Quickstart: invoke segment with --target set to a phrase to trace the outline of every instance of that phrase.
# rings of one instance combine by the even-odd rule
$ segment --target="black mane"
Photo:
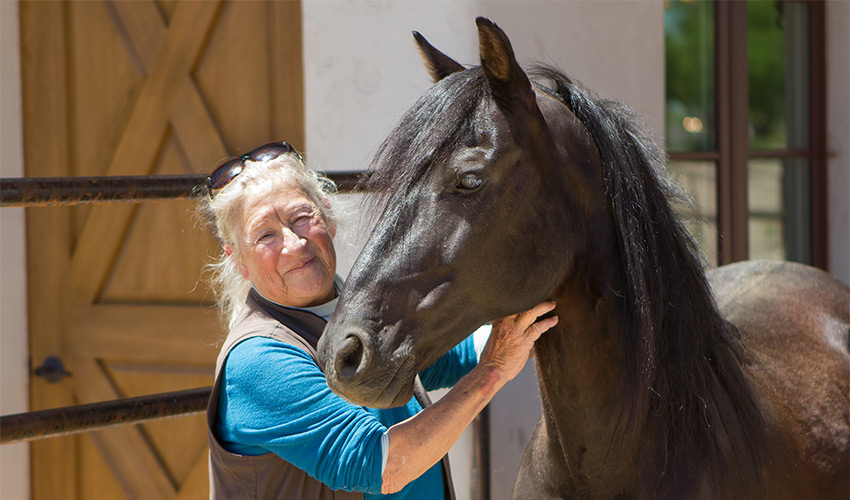
[[[623,297],[622,312],[626,350],[626,394],[630,415],[625,416],[624,430],[638,440],[640,435],[655,435],[666,441],[666,455],[661,460],[670,463],[689,463],[693,470],[707,470],[714,486],[721,484],[723,472],[728,467],[750,468],[759,477],[761,451],[766,444],[764,421],[751,388],[740,367],[747,354],[740,341],[736,327],[721,317],[711,293],[698,247],[673,211],[670,198],[680,198],[677,187],[664,175],[665,154],[640,126],[633,112],[616,102],[595,98],[556,69],[538,66],[532,73],[553,83],[553,90],[589,131],[597,146],[602,162],[606,198],[616,229],[623,279],[620,285]],[[724,434],[732,443],[735,457],[724,456],[720,446]],[[721,421],[721,415],[738,417]],[[688,488],[684,483],[673,487]]]

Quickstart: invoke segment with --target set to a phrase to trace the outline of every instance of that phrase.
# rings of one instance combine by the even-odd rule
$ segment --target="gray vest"
[[[252,337],[268,337],[302,349],[318,364],[315,346],[325,326],[325,320],[305,311],[277,307],[264,301],[265,309],[257,303],[263,299],[255,296],[253,289],[246,300],[246,306],[222,346],[216,365],[216,378],[207,409],[208,435],[210,447],[210,499],[245,500],[359,500],[363,498],[363,494],[331,489],[273,453],[254,456],[239,455],[229,452],[223,448],[214,434],[221,384],[220,372],[228,353],[238,343]]]

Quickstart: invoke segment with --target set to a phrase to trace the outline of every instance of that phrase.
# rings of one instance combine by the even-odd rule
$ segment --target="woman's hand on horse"
[[[479,365],[491,366],[498,370],[507,380],[511,380],[521,371],[528,359],[535,341],[545,332],[558,323],[558,317],[554,316],[538,319],[555,308],[555,302],[545,301],[524,312],[502,318],[493,323],[489,339],[481,355]]]

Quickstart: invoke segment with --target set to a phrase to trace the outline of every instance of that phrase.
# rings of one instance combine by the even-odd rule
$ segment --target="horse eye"
[[[458,183],[457,188],[462,191],[473,191],[478,189],[485,184],[483,180],[471,174],[468,174],[461,177]]]

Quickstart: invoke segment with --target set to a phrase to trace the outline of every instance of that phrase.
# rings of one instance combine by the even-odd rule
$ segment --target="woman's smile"
[[[308,269],[312,264],[316,263],[317,257],[314,256],[304,261],[300,264],[291,268],[287,273],[299,271]]]

